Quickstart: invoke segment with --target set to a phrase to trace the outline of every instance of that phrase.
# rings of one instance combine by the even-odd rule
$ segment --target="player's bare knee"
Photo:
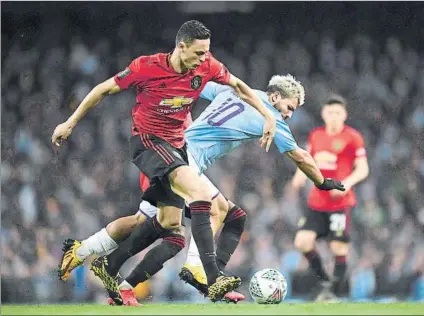
[[[187,166],[182,166],[175,169],[169,174],[169,178],[171,185],[172,190],[177,194],[184,198],[189,204],[195,201],[211,201],[211,195],[210,190],[208,186],[192,168]]]
[[[313,232],[303,231],[299,231],[296,235],[294,243],[295,247],[299,250],[303,252],[308,252],[314,249],[316,236]]]
[[[165,218],[161,220],[163,221],[159,221],[160,225],[165,229],[170,230],[178,229],[181,224],[181,221],[173,218]]]
[[[146,221],[147,219],[146,215],[142,214],[144,213],[138,212],[134,215],[133,215],[135,219],[136,225],[140,225]]]
[[[196,188],[197,189],[192,190],[189,194],[191,201],[187,201],[190,203],[194,202],[195,201],[208,201],[212,202],[211,198],[211,194],[209,189],[208,186],[201,181],[200,180]]]
[[[224,219],[227,215],[230,209],[236,205],[232,203],[231,203],[227,200],[225,198],[222,194],[220,194],[216,197],[216,201],[218,208],[219,216]]]
[[[172,229],[172,233],[180,235],[184,237],[185,235],[185,227],[181,225],[179,227]]]
[[[332,252],[335,256],[344,256],[348,255],[349,249],[349,244],[345,242],[337,241],[331,241],[330,244],[330,248]]]

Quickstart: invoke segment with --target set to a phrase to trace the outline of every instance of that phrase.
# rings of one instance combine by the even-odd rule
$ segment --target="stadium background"
[[[360,201],[352,220],[353,247],[349,260],[350,286],[345,288],[346,296],[358,300],[382,298],[423,299],[424,295],[424,66],[422,22],[424,18],[424,6],[419,3],[354,3],[236,2],[194,3],[148,2],[66,3],[2,2],[1,218],[1,241],[2,245],[1,292],[3,302],[63,302],[104,301],[103,289],[87,267],[78,269],[67,283],[58,282],[55,271],[61,255],[61,243],[68,235],[83,239],[117,217],[134,213],[139,198],[138,171],[129,161],[127,138],[130,133],[130,111],[135,95],[130,92],[107,98],[80,123],[67,143],[59,152],[52,150],[50,139],[54,127],[68,116],[93,86],[121,70],[136,56],[172,50],[175,33],[182,22],[195,18],[204,22],[213,32],[211,51],[234,73],[256,88],[264,88],[271,75],[278,73],[292,73],[305,84],[307,96],[305,106],[298,110],[289,123],[300,145],[304,146],[309,131],[320,122],[320,106],[330,92],[339,92],[349,100],[350,124],[362,132],[366,140],[371,173],[368,179],[356,189]],[[314,278],[307,270],[307,263],[292,245],[297,222],[305,205],[305,193],[298,199],[284,186],[294,173],[294,165],[275,150],[266,155],[256,143],[250,143],[217,162],[207,173],[227,197],[238,202],[249,214],[248,228],[237,251],[230,262],[229,269],[243,277],[245,293],[249,277],[260,268],[273,267],[283,272],[290,282],[289,298],[309,299]],[[186,254],[181,253],[147,284],[138,288],[138,295],[154,301],[204,301],[195,291],[178,280],[177,274]],[[318,245],[327,266],[331,270],[333,261],[326,247]],[[193,116],[200,113],[206,103],[197,102]],[[124,268],[128,271],[138,259],[133,259]]]

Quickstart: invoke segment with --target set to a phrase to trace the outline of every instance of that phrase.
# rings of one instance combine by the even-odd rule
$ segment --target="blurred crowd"
[[[114,18],[112,31],[106,24],[89,22],[100,17],[89,10],[77,13],[64,10],[47,19],[27,18],[24,25],[2,34],[1,192],[2,302],[45,302],[100,301],[104,296],[101,285],[86,267],[78,269],[66,284],[57,280],[56,269],[61,257],[62,242],[69,237],[83,239],[118,217],[134,213],[139,203],[138,169],[129,160],[128,144],[131,122],[130,112],[136,93],[126,92],[106,98],[77,125],[71,137],[59,150],[52,148],[50,140],[54,127],[66,119],[95,85],[123,69],[137,56],[171,50],[178,22],[173,28],[123,17]],[[398,299],[424,299],[424,58],[422,53],[398,36],[389,36],[376,39],[354,28],[343,38],[334,31],[305,30],[301,36],[281,36],[278,23],[270,21],[262,33],[242,27],[233,29],[229,36],[220,33],[218,23],[207,23],[213,33],[211,50],[233,73],[255,88],[265,88],[270,77],[278,73],[292,73],[306,86],[306,102],[288,122],[300,146],[305,147],[307,137],[312,128],[320,124],[320,107],[330,93],[339,93],[349,101],[350,124],[364,134],[371,172],[369,178],[356,188],[359,204],[353,212],[351,235],[353,245],[349,260],[349,281],[345,289],[346,296],[358,300],[382,296]],[[306,261],[293,245],[297,223],[305,207],[307,188],[298,197],[287,185],[296,167],[275,149],[266,155],[256,142],[251,142],[217,162],[208,172],[209,177],[228,198],[238,203],[248,214],[248,227],[227,268],[244,278],[243,292],[247,292],[248,279],[258,269],[271,267],[282,271],[289,281],[289,298],[310,298],[315,281]],[[184,252],[166,264],[164,269],[150,281],[140,286],[137,294],[146,299],[162,301],[170,300],[203,301],[196,291],[180,283],[177,274],[185,258]],[[320,243],[318,247],[327,268],[332,271],[333,259],[325,244]],[[207,104],[199,100],[193,110],[195,118]],[[126,263],[123,274],[141,258],[141,254]]]

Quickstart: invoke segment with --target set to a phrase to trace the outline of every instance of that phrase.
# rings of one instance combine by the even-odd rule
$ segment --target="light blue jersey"
[[[202,174],[218,158],[225,156],[244,142],[259,138],[262,136],[265,119],[259,112],[247,103],[241,100],[232,88],[212,82],[208,82],[202,91],[200,97],[212,102],[185,132],[185,138],[188,150],[193,157]],[[259,90],[254,91],[277,118],[277,126],[274,141],[281,153],[294,150],[298,147],[296,142],[287,123],[283,120],[279,111],[269,104],[268,98],[266,93]]]

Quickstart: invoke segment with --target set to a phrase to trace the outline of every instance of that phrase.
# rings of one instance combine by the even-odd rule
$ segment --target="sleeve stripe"
[[[366,149],[362,147],[363,148],[358,148],[355,153],[356,158],[357,157],[362,156],[366,156]]]

